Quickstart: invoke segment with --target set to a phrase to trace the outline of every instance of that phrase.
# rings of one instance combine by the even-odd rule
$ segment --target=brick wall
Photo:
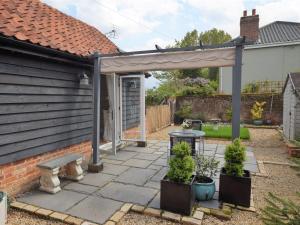
[[[182,106],[187,104],[192,106],[193,116],[201,114],[206,120],[214,118],[220,118],[226,122],[226,110],[231,108],[232,102],[232,95],[215,95],[217,96],[201,97],[178,97],[176,100],[176,110],[180,109]],[[260,102],[265,101],[264,112],[263,117],[265,118],[269,112],[271,104],[272,95],[254,94],[243,94],[241,101],[241,120],[248,123],[252,121],[251,115],[250,111],[256,100]],[[283,106],[283,100],[282,95],[273,95],[272,111],[271,116],[274,124],[282,124]]]
[[[64,155],[68,153],[79,153],[83,154],[83,159],[84,161],[83,166],[85,167],[89,161],[91,157],[92,152],[91,141],[87,141],[79,144],[74,145],[61,149],[31,157],[24,159],[11,163],[0,165],[0,190],[3,190],[7,192],[11,195],[15,195],[26,191],[38,185],[40,174],[39,170],[36,165],[41,162],[45,161]]]

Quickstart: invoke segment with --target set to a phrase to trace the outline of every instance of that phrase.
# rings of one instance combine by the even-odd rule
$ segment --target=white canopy
[[[235,48],[219,48],[221,49],[198,50],[192,51],[170,52],[161,53],[161,52],[150,54],[144,54],[123,56],[101,57],[101,73],[105,74],[112,73],[119,73],[137,71],[150,71],[161,70],[184,69],[189,69],[205,67],[218,67],[233,66],[235,63]]]

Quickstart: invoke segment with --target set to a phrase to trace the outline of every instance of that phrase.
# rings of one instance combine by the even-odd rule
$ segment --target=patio
[[[53,195],[38,191],[27,193],[18,198],[18,201],[44,208],[65,213],[90,221],[98,223],[103,223],[119,210],[123,204],[128,202],[150,207],[155,208],[159,208],[160,202],[160,181],[167,172],[167,151],[168,141],[148,140],[148,147],[136,147],[131,145],[119,151],[117,155],[103,155],[104,170],[99,173],[87,173],[79,183],[66,181],[62,181],[62,191]],[[224,157],[225,145],[219,144],[205,144],[204,155],[212,155],[216,153],[215,157],[220,161],[220,167],[224,166]],[[244,168],[253,172],[258,172],[256,160],[251,148],[247,147],[247,160]],[[201,205],[208,208],[218,208],[219,204],[218,199],[218,189],[214,197],[214,200],[206,202],[201,202]],[[219,183],[219,179],[216,177],[216,184],[217,190]]]

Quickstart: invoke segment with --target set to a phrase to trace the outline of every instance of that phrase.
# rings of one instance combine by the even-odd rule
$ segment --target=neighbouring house
[[[256,10],[252,9],[252,15],[247,15],[247,11],[244,11],[244,13],[240,20],[240,36],[245,36],[247,41],[253,42],[252,45],[245,46],[245,49],[243,53],[242,84],[242,89],[249,83],[257,81],[276,81],[283,86],[284,81],[288,72],[300,72],[300,23],[280,21],[276,21],[259,28],[259,15],[256,14]],[[231,68],[220,68],[219,89],[221,93],[231,94],[232,90],[232,75]]]
[[[85,165],[90,160],[92,152],[91,141],[93,122],[93,81],[92,77],[94,64],[92,54],[96,52],[103,54],[119,53],[116,45],[97,29],[63,13],[37,0],[1,0],[0,11],[0,166],[0,189],[15,194],[26,190],[37,184],[40,173],[36,166],[38,163],[69,153],[83,153]],[[137,115],[142,115],[142,109],[143,105],[138,102],[132,104],[131,99],[143,98],[143,79],[138,79],[144,75],[140,73],[135,75],[125,76],[101,76],[101,115],[100,140],[106,144],[110,142],[112,124],[111,117],[113,97],[123,108],[117,117],[118,141],[121,137],[120,131],[131,129],[142,119]],[[119,80],[123,81],[120,88],[112,89]]]
[[[287,76],[284,87],[283,92],[283,132],[286,138],[290,140],[299,140],[300,138],[300,73],[289,73]]]

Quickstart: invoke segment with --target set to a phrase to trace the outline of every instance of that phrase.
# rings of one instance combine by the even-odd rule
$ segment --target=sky
[[[251,14],[251,10],[255,8],[260,17],[260,27],[272,22],[280,20],[287,21],[300,22],[300,0],[41,0],[48,4],[67,14],[83,21],[99,29],[102,33],[106,34],[122,50],[126,51],[154,49],[155,43],[162,47],[173,44],[175,40],[181,40],[187,32],[196,29],[201,32],[214,28],[222,29],[234,37],[239,35],[239,20],[244,10],[248,10],[248,15]],[[158,82],[152,78],[145,83],[148,88],[155,86]],[[113,29],[116,30],[116,35],[109,35]]]

